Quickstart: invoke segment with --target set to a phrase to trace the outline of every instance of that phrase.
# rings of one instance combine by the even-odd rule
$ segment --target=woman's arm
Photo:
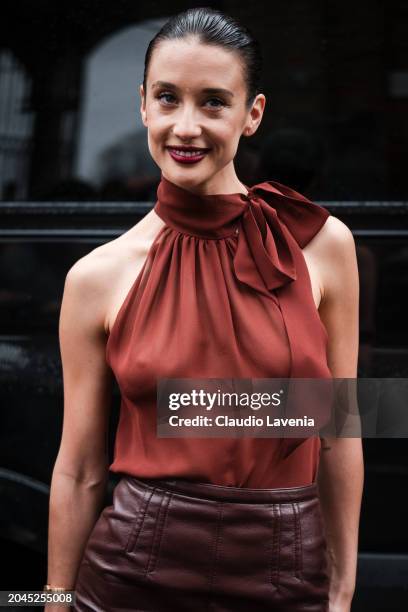
[[[49,509],[48,556],[48,583],[54,586],[62,586],[73,590],[86,542],[102,508],[108,471],[107,437],[112,389],[112,373],[106,362],[105,355],[106,341],[105,326],[106,281],[97,280],[106,277],[106,268],[96,249],[75,263],[67,274],[60,314],[59,331],[60,347],[63,370],[64,398],[64,413],[62,437],[52,476]],[[45,610],[51,611],[52,606],[48,605]]]
[[[357,565],[359,524],[364,477],[362,442],[360,437],[345,438],[333,437],[323,438],[319,470],[317,479],[327,538],[331,578],[330,591],[330,612],[349,611],[355,587]],[[328,333],[328,365],[334,378],[357,378],[359,335],[359,279],[354,238],[348,227],[335,217],[329,217],[324,235],[318,246],[320,252],[316,254],[320,261],[322,298],[319,311]]]

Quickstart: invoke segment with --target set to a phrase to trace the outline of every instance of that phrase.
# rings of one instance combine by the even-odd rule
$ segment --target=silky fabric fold
[[[166,223],[200,235],[204,225],[208,238],[212,235],[220,237],[220,229],[228,228],[241,219],[242,230],[239,235],[237,249],[234,258],[234,267],[237,278],[258,291],[272,290],[296,279],[295,257],[293,251],[297,247],[291,243],[285,223],[289,224],[292,233],[301,249],[309,241],[309,237],[320,229],[329,215],[327,210],[315,204],[297,192],[275,181],[263,182],[248,189],[248,194],[201,195],[197,198],[194,194],[186,195],[186,191],[163,177],[158,189],[158,201],[154,210]],[[185,213],[188,208],[194,216],[190,219]]]
[[[154,211],[165,223],[152,242],[146,259],[118,313],[107,342],[106,357],[117,379],[122,397],[114,460],[109,470],[142,478],[179,478],[222,485],[262,488],[301,486],[311,484],[316,478],[320,451],[320,438],[158,438],[156,434],[157,378],[272,378],[276,377],[331,378],[327,357],[328,336],[314,301],[310,276],[302,250],[322,228],[330,213],[291,188],[276,181],[266,181],[249,188],[247,193],[200,195],[177,185],[161,175]]]

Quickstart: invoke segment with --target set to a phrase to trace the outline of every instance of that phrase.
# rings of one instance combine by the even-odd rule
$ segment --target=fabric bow
[[[251,187],[246,186],[248,193],[198,195],[178,186],[162,176],[157,193],[158,199],[155,206],[155,212],[167,223],[176,229],[199,236],[226,236],[225,232],[240,223],[237,246],[233,259],[234,272],[239,281],[267,295],[272,291],[296,280],[297,276],[296,264],[299,254],[299,247],[303,248],[320,229],[330,213],[291,188],[276,181],[266,181]]]
[[[329,214],[327,210],[309,200],[304,196],[292,189],[275,181],[267,181],[249,188],[246,196],[241,194],[247,203],[242,219],[242,225],[233,264],[236,276],[239,280],[261,292],[270,291],[294,281],[297,277],[294,249],[304,247],[324,223]]]

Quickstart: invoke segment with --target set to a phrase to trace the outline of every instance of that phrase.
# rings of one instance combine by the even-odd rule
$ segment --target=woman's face
[[[180,40],[163,41],[157,46],[152,55],[147,76],[147,92],[140,85],[142,121],[148,129],[148,144],[151,155],[160,168],[165,178],[191,190],[203,193],[227,192],[232,188],[238,187],[239,182],[236,176],[233,162],[241,135],[250,135],[255,132],[262,118],[265,101],[264,95],[259,93],[250,110],[246,110],[246,97],[247,93],[243,76],[243,69],[238,55],[234,52],[228,52],[221,47],[205,45],[192,38]],[[177,159],[177,153],[172,149],[183,145],[206,149],[198,161],[191,163],[182,162],[187,158]]]

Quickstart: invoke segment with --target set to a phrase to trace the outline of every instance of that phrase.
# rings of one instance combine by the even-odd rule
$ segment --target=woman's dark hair
[[[262,68],[262,56],[260,46],[247,27],[240,24],[231,17],[211,7],[200,7],[190,9],[177,14],[169,19],[150,42],[146,51],[143,83],[143,87],[146,95],[146,83],[148,70],[153,51],[161,41],[182,39],[191,36],[197,36],[199,41],[204,44],[223,47],[224,49],[237,52],[243,65],[244,76],[247,92],[246,105],[249,110],[256,96],[259,92]]]

